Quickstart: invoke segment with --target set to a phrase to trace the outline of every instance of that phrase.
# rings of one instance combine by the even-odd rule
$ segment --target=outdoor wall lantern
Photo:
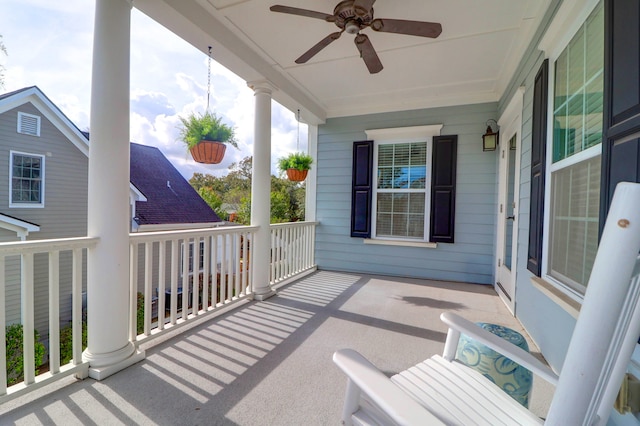
[[[496,128],[497,127],[497,123],[494,119],[490,119],[486,122],[487,126],[486,133],[482,136],[483,142],[483,151],[495,151],[497,147],[498,143],[498,136],[499,132],[497,131],[494,132],[492,127],[491,122],[495,123]]]

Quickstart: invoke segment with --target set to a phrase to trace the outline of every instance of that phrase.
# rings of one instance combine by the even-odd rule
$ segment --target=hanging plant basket
[[[277,164],[279,170],[287,175],[288,179],[295,182],[300,182],[305,180],[309,170],[313,161],[309,155],[299,152],[294,152],[285,157],[279,158]]]
[[[189,149],[194,160],[199,163],[208,164],[219,164],[224,157],[226,149],[226,144],[216,141],[202,140],[194,146]]]
[[[288,169],[286,171],[288,179],[291,181],[297,182],[301,182],[305,180],[307,176],[308,172],[308,170]]]

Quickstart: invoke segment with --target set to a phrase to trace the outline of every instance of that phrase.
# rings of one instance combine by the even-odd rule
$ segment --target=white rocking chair
[[[445,312],[440,317],[449,327],[443,355],[436,355],[390,379],[358,353],[349,349],[338,350],[332,359],[348,376],[346,396],[342,420],[344,424],[457,425],[483,424],[487,425],[544,424],[565,426],[606,424],[640,332],[640,262],[637,257],[640,250],[640,184],[622,183],[617,186],[579,316],[560,376],[527,352],[454,314]],[[454,360],[461,332],[506,356],[557,387],[545,421],[538,418],[478,372]]]

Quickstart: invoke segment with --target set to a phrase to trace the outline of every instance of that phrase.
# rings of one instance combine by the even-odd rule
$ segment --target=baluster
[[[205,312],[209,310],[210,303],[209,301],[210,281],[209,283],[210,271],[210,245],[211,237],[207,235],[203,240],[203,263],[202,284],[203,288],[202,297],[202,308]]]
[[[82,324],[83,320],[82,309],[82,262],[82,248],[75,248],[72,252],[72,338],[73,365],[78,365],[82,363]]]
[[[157,301],[156,307],[157,315],[157,326],[159,330],[163,330],[165,323],[165,306],[166,276],[166,263],[165,259],[166,255],[166,240],[159,241],[158,271]]]
[[[178,299],[177,295],[178,289],[179,261],[179,240],[175,239],[171,241],[171,284],[170,312],[170,324],[175,325],[177,321],[177,313]]]
[[[221,251],[220,272],[220,303],[225,304],[227,299],[226,286],[226,234],[222,234],[220,237],[221,241],[221,248],[220,246]]]
[[[218,278],[218,240],[219,240],[217,235],[214,235],[213,234],[211,244],[212,281],[212,306],[216,307],[221,299],[219,295],[220,289],[220,282]]]
[[[153,264],[153,243],[151,242],[144,243],[145,256],[144,271],[145,276],[144,281],[144,294],[143,298],[144,302],[143,331],[144,335],[148,336],[150,334],[151,316],[152,307],[151,304],[152,292]]]
[[[183,240],[182,249],[182,296],[181,300],[182,308],[182,318],[185,322],[188,318],[189,280],[189,249],[190,241],[188,237]]]
[[[242,259],[243,259],[241,275],[242,277],[242,294],[247,296],[247,278],[249,270],[248,257],[247,246],[248,248],[248,233],[242,232]],[[272,246],[273,248],[273,243]]]
[[[49,263],[48,267],[49,285],[49,360],[50,372],[54,374],[58,373],[60,369],[60,328],[59,305],[59,251],[56,250],[49,253]]]
[[[199,311],[200,279],[200,237],[195,237],[193,244],[192,275],[192,312],[194,316],[197,316]]]
[[[227,234],[228,247],[227,264],[227,275],[228,297],[229,301],[233,300],[237,296],[234,292],[233,281],[233,234]]]
[[[35,345],[34,332],[34,275],[33,271],[34,259],[33,253],[26,253],[21,255],[21,281],[23,336],[24,385],[28,385],[34,383],[35,377],[35,358],[34,349]]]
[[[241,266],[240,259],[241,255],[240,238],[240,234],[236,232],[233,234],[234,246],[234,264],[235,262],[233,278],[234,276],[234,281],[235,297],[238,298],[241,296],[241,287],[240,283],[241,275],[240,277],[241,270]]]
[[[135,242],[130,242],[130,286],[129,333],[129,341],[136,341],[137,337],[137,295],[138,273],[138,264],[139,260],[138,253],[139,244]]]

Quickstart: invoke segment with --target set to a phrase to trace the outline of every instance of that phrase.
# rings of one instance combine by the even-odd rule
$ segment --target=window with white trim
[[[374,157],[376,176],[376,182],[374,190],[374,235],[378,238],[401,239],[425,241],[428,234],[427,228],[429,221],[427,203],[430,197],[430,185],[427,183],[431,170],[427,168],[428,160],[428,144],[426,140],[416,142],[377,142]]]
[[[10,207],[44,207],[44,170],[45,160],[44,156],[19,152],[11,151],[10,156],[11,179],[9,188],[10,196]]]
[[[198,272],[202,272],[204,268],[204,255],[205,241],[200,239],[199,246],[199,257]],[[194,242],[190,240],[189,245],[188,269],[190,274],[193,273],[194,259],[193,260],[194,252]],[[182,268],[183,255],[184,249],[184,243],[181,243],[180,249],[179,262],[180,268]]]
[[[584,294],[596,253],[598,242],[602,126],[603,122],[604,14],[602,0],[591,13],[556,59],[554,65],[553,92],[553,131],[549,157],[549,184],[547,188],[550,205],[547,228],[549,233],[546,264],[546,272],[548,276],[580,294]]]
[[[17,132],[23,134],[34,136],[40,136],[40,131],[41,117],[35,115],[22,112],[18,112],[17,119]]]

